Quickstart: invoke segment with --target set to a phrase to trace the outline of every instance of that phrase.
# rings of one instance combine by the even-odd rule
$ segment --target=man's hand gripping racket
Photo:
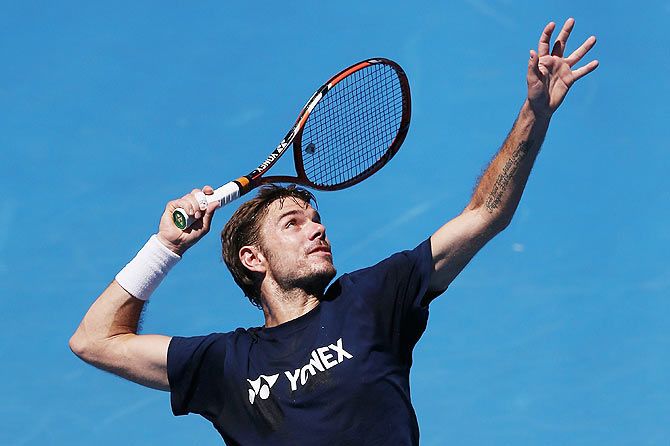
[[[395,155],[405,138],[409,127],[411,112],[410,90],[406,76],[400,66],[391,60],[379,58],[362,61],[338,73],[317,90],[304,107],[294,125],[278,146],[261,165],[247,175],[238,178],[207,194],[197,191],[195,196],[201,211],[208,209],[209,204],[218,202],[222,207],[262,184],[277,182],[299,184],[319,190],[338,190],[354,185],[375,173]],[[296,176],[263,176],[292,144]],[[181,230],[188,228],[196,221],[196,213],[178,207],[172,214],[173,223]]]

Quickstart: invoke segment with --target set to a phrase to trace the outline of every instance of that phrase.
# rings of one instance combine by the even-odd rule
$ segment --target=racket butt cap
[[[181,230],[185,230],[193,224],[194,219],[189,216],[184,209],[178,208],[173,211],[172,218],[175,226]]]

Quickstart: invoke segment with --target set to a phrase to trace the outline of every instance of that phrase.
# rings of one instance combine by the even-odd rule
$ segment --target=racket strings
[[[312,111],[305,125],[302,137],[303,165],[306,176],[313,183],[320,186],[334,186],[348,182],[374,168],[383,160],[399,131],[403,115],[403,91],[396,71],[390,66],[383,64],[375,64],[362,69],[343,79],[326,94]]]

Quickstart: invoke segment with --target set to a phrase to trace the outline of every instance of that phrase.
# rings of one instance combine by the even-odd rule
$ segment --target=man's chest
[[[271,398],[282,405],[309,405],[312,401],[332,397],[341,392],[355,393],[361,374],[366,367],[364,363],[367,357],[365,345],[345,334],[335,338],[328,339],[324,337],[307,340],[299,345],[293,345],[290,351],[279,352],[276,346],[265,347],[262,340],[252,346],[245,361],[239,361],[234,367],[234,376],[228,376],[227,383],[236,382],[245,389],[245,394],[248,404],[253,406]]]

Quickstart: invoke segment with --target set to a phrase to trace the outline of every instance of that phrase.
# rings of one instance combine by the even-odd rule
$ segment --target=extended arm
[[[94,366],[143,385],[160,390],[170,390],[167,374],[167,352],[171,337],[159,335],[137,335],[138,324],[145,302],[133,296],[115,280],[107,288],[90,307],[70,341],[69,345],[73,352],[84,361]],[[161,221],[156,243],[160,243],[174,254],[181,255],[209,231],[211,220],[217,204],[211,204],[207,210],[200,211],[193,192],[179,200],[172,201],[167,205]],[[185,209],[192,216],[199,219],[192,227],[183,232],[177,229],[171,221],[172,211],[178,207]],[[207,194],[212,194],[212,188],[207,187],[202,190]]]
[[[595,69],[599,63],[595,60],[576,70],[570,69],[595,45],[595,37],[591,37],[567,58],[562,57],[566,43],[574,24],[574,19],[568,19],[558,37],[550,55],[549,44],[555,25],[552,21],[545,28],[540,39],[537,53],[531,49],[527,76],[528,96],[506,140],[478,182],[470,202],[461,214],[444,225],[431,238],[434,266],[434,272],[429,290],[434,292],[444,290],[462,270],[476,253],[491,239],[509,225],[520,200],[531,170],[547,131],[551,117],[562,102],[567,92],[574,82]]]

